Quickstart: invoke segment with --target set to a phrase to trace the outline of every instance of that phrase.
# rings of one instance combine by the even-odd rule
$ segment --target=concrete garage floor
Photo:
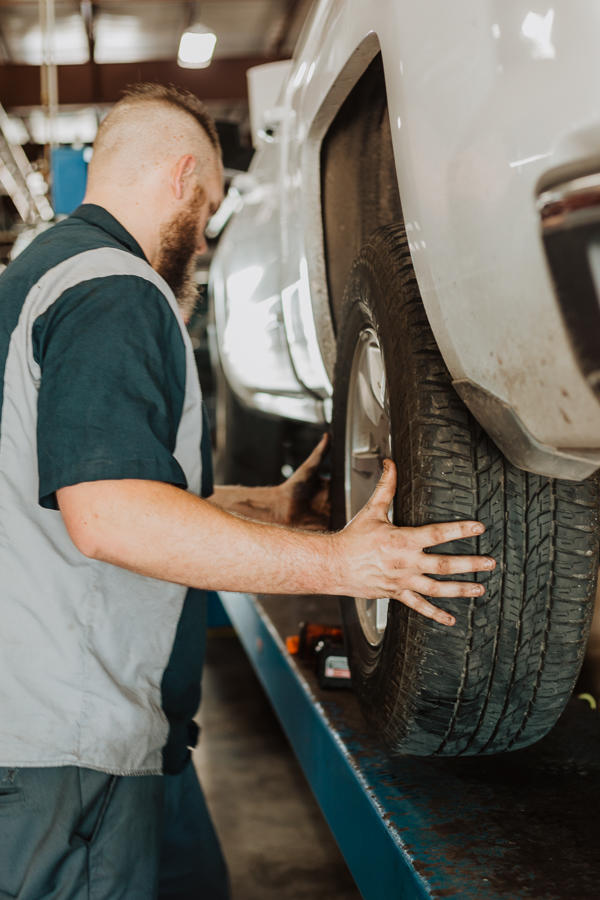
[[[203,682],[203,698],[200,715],[203,733],[193,758],[229,865],[233,900],[360,900],[360,895],[265,695],[234,632],[227,629],[209,635]]]

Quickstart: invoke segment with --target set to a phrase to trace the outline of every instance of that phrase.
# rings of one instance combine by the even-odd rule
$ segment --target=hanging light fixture
[[[216,35],[208,28],[200,23],[196,23],[187,28],[181,37],[179,46],[177,62],[182,68],[204,68],[210,65],[217,39]]]

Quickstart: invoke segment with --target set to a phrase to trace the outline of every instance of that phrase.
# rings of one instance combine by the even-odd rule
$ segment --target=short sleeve
[[[158,480],[186,488],[186,477],[173,454],[185,395],[185,348],[177,319],[165,298],[153,284],[140,277],[126,275],[92,279],[65,292],[35,323],[33,330],[34,357],[41,368],[37,430],[40,506],[57,509],[55,491],[62,487],[88,481],[129,478]]]

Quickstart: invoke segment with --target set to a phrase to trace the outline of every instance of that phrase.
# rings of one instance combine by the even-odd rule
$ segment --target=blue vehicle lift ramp
[[[399,900],[405,898],[438,898],[462,900],[522,900],[598,900],[600,896],[600,715],[585,701],[573,699],[555,729],[538,745],[516,753],[485,757],[454,759],[390,759],[369,735],[353,692],[320,689],[312,666],[288,655],[284,637],[296,633],[302,620],[333,625],[340,618],[334,598],[254,596],[221,592],[219,597],[276,712],[364,900]]]

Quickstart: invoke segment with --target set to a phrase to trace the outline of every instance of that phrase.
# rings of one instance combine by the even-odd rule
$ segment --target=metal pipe
[[[41,103],[46,111],[48,127],[48,143],[51,149],[56,143],[56,118],[58,110],[58,90],[57,67],[55,61],[55,0],[39,0],[39,8],[40,26],[42,41],[42,63],[40,71],[41,77]]]

